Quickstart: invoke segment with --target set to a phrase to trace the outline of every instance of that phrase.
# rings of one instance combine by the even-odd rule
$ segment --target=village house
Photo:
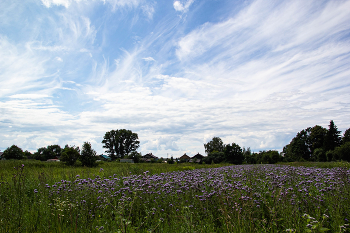
[[[191,159],[186,153],[180,157],[179,160],[181,162],[189,162],[190,158]]]
[[[140,160],[146,162],[150,162],[153,160],[151,159],[158,160],[158,157],[157,157],[151,153],[149,153],[143,156],[142,157]]]
[[[203,158],[204,158],[204,156],[198,153],[192,157],[189,161],[190,162],[201,163]]]

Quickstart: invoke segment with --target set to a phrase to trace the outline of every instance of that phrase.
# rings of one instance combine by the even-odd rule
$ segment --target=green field
[[[69,167],[57,162],[26,161],[0,161],[0,232],[327,232],[349,232],[350,210],[350,176],[349,163],[340,162],[326,163],[295,163],[272,165],[243,165],[237,166],[226,164],[203,165],[195,164],[161,164],[157,163],[125,164],[114,162],[100,162],[96,168]]]

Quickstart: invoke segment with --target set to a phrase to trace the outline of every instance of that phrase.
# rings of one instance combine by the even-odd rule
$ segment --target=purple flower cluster
[[[62,180],[50,186],[46,186],[52,198],[69,198],[71,203],[78,203],[86,207],[92,214],[97,209],[103,209],[110,205],[126,207],[125,202],[133,202],[134,205],[151,210],[152,215],[158,214],[163,217],[162,212],[178,212],[185,207],[197,210],[204,214],[214,209],[218,210],[221,206],[240,213],[243,206],[257,209],[258,212],[265,205],[285,204],[297,206],[301,210],[309,208],[327,208],[323,201],[336,193],[339,197],[339,201],[349,202],[347,195],[342,195],[344,188],[350,186],[350,171],[343,168],[337,168],[327,169],[285,166],[279,165],[242,165],[216,168],[156,174],[150,175],[147,171],[141,175],[132,175],[125,177],[114,176],[107,178],[97,176],[93,179],[81,179],[78,175],[75,181]]]

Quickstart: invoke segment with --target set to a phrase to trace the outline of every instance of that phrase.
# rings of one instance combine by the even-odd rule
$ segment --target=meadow
[[[50,163],[26,160],[28,161],[0,161],[0,232],[328,232],[350,232],[350,176],[349,163],[317,163],[264,165],[240,165],[218,164],[207,165],[195,164],[124,164],[113,162],[102,162],[95,168],[69,167],[57,162]]]

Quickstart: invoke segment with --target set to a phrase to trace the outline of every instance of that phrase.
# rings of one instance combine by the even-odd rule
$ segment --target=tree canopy
[[[112,130],[108,132],[106,132],[104,138],[102,142],[104,144],[102,148],[106,148],[106,152],[110,156],[113,161],[117,158],[123,158],[129,154],[130,153],[137,150],[139,146],[140,143],[138,139],[138,135],[130,130],[122,129],[118,130]]]
[[[23,159],[24,157],[24,155],[23,150],[16,145],[12,145],[12,146],[3,151],[3,157],[6,159]]]
[[[96,162],[97,159],[96,152],[93,148],[92,150],[91,143],[89,142],[84,142],[83,146],[82,147],[81,153],[79,157],[79,159],[81,162],[83,166],[92,167],[96,166],[97,165]]]

